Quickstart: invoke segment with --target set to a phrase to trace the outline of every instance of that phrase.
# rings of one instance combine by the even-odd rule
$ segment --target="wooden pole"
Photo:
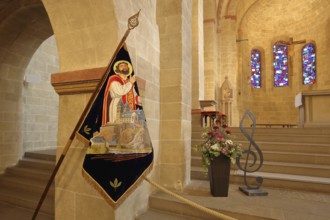
[[[96,88],[79,119],[69,138],[59,159],[46,186],[40,199],[33,215],[32,220],[35,220],[42,205],[45,198],[46,197],[50,187],[53,182],[56,175],[69,149],[73,141],[78,130],[81,126],[94,101],[98,95],[110,72],[110,69],[113,62],[117,54],[124,43],[130,32],[130,30],[134,29],[139,24],[138,19],[138,15],[139,17],[140,9],[139,12],[132,16],[128,19],[128,28],[125,33],[117,47],[109,63],[108,64],[107,68]]]

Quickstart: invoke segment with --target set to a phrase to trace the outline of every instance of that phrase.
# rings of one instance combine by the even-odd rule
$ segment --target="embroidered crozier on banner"
[[[83,168],[83,175],[106,199],[114,209],[128,196],[142,179],[142,176],[150,172],[153,160],[153,150],[145,118],[144,112],[141,105],[137,83],[130,80],[134,73],[128,51],[122,46],[112,63],[108,71],[110,71],[108,76],[95,99],[82,125],[78,131],[78,135],[90,144],[84,159]]]

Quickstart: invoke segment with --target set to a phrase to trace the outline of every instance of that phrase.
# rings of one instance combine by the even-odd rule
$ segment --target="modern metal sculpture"
[[[253,138],[256,126],[256,121],[254,116],[252,112],[248,110],[246,110],[240,122],[240,130],[244,135],[250,142],[248,148],[244,150],[240,156],[236,158],[237,165],[240,170],[244,171],[244,180],[245,186],[240,186],[239,189],[244,193],[249,196],[264,196],[268,195],[268,192],[262,191],[260,188],[263,182],[263,178],[259,176],[256,177],[256,182],[254,185],[250,185],[247,180],[247,173],[252,173],[258,171],[262,167],[264,159],[262,152],[259,146],[255,142]],[[250,136],[243,126],[244,119],[248,116],[252,120],[253,124]],[[243,168],[241,162],[241,158],[245,158],[245,163]],[[251,150],[252,145],[256,149]],[[260,162],[258,164],[257,162],[259,158]]]

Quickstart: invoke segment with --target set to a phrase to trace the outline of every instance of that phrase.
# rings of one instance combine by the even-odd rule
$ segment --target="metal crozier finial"
[[[141,10],[141,8],[135,15],[131,16],[128,20],[128,29],[131,30],[138,26],[139,24],[139,19],[138,21],[139,14]]]

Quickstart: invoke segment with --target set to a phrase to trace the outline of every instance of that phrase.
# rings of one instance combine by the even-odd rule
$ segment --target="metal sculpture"
[[[246,110],[240,122],[240,129],[243,134],[250,142],[248,148],[244,150],[240,156],[236,158],[236,163],[239,169],[244,172],[244,180],[245,186],[240,186],[239,189],[247,195],[252,196],[258,195],[261,196],[268,195],[268,193],[261,190],[260,188],[263,182],[263,178],[259,176],[255,178],[256,183],[253,185],[249,184],[247,180],[247,173],[251,173],[256,172],[262,167],[264,160],[262,152],[260,148],[254,140],[253,136],[255,132],[256,125],[256,121],[254,116],[252,112],[248,110]],[[247,130],[244,128],[243,123],[247,115],[251,119],[253,123],[251,131],[251,134],[248,134]],[[241,158],[245,158],[244,167],[242,167],[241,162]],[[251,150],[252,145],[254,148],[254,150]],[[259,164],[257,162],[259,158]]]

